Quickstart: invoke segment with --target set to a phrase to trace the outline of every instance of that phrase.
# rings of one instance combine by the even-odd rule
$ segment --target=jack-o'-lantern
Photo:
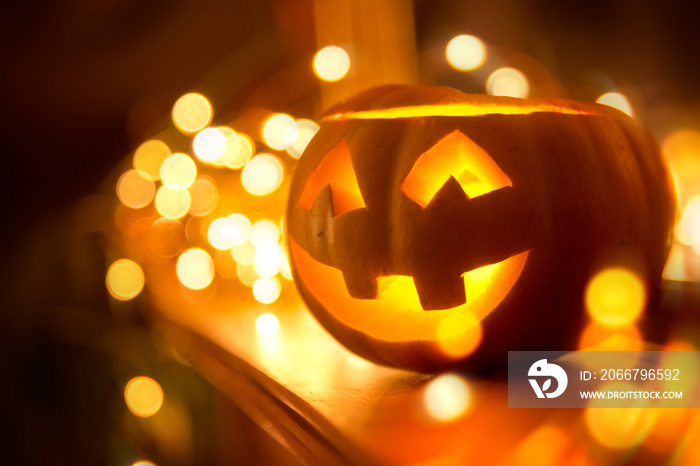
[[[669,172],[652,137],[631,118],[606,106],[561,100],[476,96],[441,87],[384,86],[365,92],[330,109],[301,158],[292,183],[286,221],[292,271],[302,297],[319,322],[346,347],[375,362],[420,371],[433,371],[457,367],[480,369],[503,366],[508,350],[575,350],[575,341],[586,321],[583,295],[589,278],[603,267],[616,265],[634,269],[651,292],[656,285],[667,256],[675,203]]]

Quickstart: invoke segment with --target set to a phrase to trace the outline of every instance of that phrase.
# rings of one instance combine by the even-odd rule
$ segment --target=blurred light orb
[[[134,152],[133,161],[133,165],[135,169],[145,172],[152,181],[156,181],[160,179],[160,169],[163,162],[167,157],[171,155],[171,150],[163,141],[157,140],[148,140],[140,145]]]
[[[172,119],[176,127],[182,132],[186,134],[195,133],[205,128],[211,122],[213,113],[211,105],[205,97],[197,93],[189,93],[180,97],[173,106],[172,115]]]
[[[221,130],[212,127],[208,127],[198,132],[194,138],[193,143],[193,151],[198,158],[204,162],[212,162],[223,156],[227,147],[227,138]]]
[[[689,186],[693,191],[688,193],[688,195],[696,194],[695,185],[697,179],[700,178],[700,131],[685,128],[674,131],[665,138],[662,145],[665,152],[669,159],[679,190],[679,194],[683,194]]]
[[[212,181],[207,178],[197,178],[188,189],[191,197],[191,201],[189,211],[190,215],[201,217],[210,214],[215,208],[218,202],[218,192],[216,187]]]
[[[207,236],[210,243],[214,248],[221,250],[226,250],[231,248],[234,244],[239,235],[237,226],[232,219],[226,217],[215,219],[209,226]]]
[[[676,225],[674,232],[677,240],[682,244],[692,246],[700,245],[700,195],[697,195],[688,200],[681,211],[681,218]]]
[[[269,117],[263,122],[262,129],[262,137],[266,145],[274,149],[281,150],[289,148],[297,138],[298,130],[295,120],[288,115],[284,114],[274,114]]]
[[[132,379],[127,383],[124,394],[126,403],[130,411],[137,416],[142,417],[148,417],[152,416],[158,412],[163,404],[164,396],[161,386],[154,379],[144,376],[140,376]]]
[[[316,75],[322,80],[331,82],[340,80],[348,73],[350,66],[350,59],[348,53],[340,47],[334,46],[327,46],[318,51],[315,56],[313,62],[313,68]]]
[[[299,159],[306,147],[310,141],[319,129],[319,125],[313,121],[304,119],[301,119],[296,121],[298,133],[296,138],[292,145],[287,150],[290,156],[296,159]]]
[[[139,461],[133,464],[132,466],[156,466],[155,464],[149,461],[143,460],[145,461]]]
[[[156,191],[155,202],[155,207],[159,214],[164,217],[173,219],[177,219],[185,215],[189,211],[191,204],[191,197],[188,190],[184,189],[173,189],[166,186],[162,186]]]
[[[468,71],[478,68],[484,62],[485,56],[485,48],[482,42],[476,37],[469,35],[459,35],[450,40],[446,48],[446,57],[449,64],[454,68],[461,71]]]
[[[604,405],[604,400],[592,399],[585,411],[585,421],[587,429],[597,442],[609,448],[618,449],[627,449],[640,444],[648,434],[653,424],[653,419],[654,412],[651,408],[649,400],[642,399],[620,400],[620,407],[608,408],[603,408],[599,405]],[[611,383],[600,387],[600,391],[637,391],[640,387],[626,383]]]
[[[171,258],[180,254],[185,247],[186,241],[186,235],[184,226],[177,220],[160,217],[151,224],[148,230],[146,240],[149,249],[151,253],[160,258]]]
[[[279,240],[280,233],[278,227],[272,221],[263,219],[256,222],[252,225],[250,233],[250,240],[255,247],[258,248],[265,244],[271,242],[276,244]]]
[[[289,280],[293,280],[293,276],[292,275],[288,257],[286,253],[283,259],[281,264],[280,273],[285,279]]]
[[[441,350],[447,355],[454,358],[461,358],[473,352],[477,348],[481,341],[483,332],[479,321],[471,312],[451,313],[443,319],[438,326],[437,333],[438,344]]]
[[[198,248],[192,248],[183,252],[178,258],[176,266],[176,270],[178,278],[185,287],[196,290],[203,289],[210,285],[214,277],[215,267],[211,257],[205,250]]]
[[[118,300],[124,301],[132,299],[138,295],[143,289],[145,282],[145,277],[142,268],[134,261],[127,259],[119,259],[112,264],[107,271],[106,280],[107,288],[111,296]]]
[[[231,254],[235,262],[240,265],[244,266],[253,265],[255,258],[256,247],[249,241],[247,240],[239,244],[234,245],[231,249]]]
[[[257,248],[255,254],[254,265],[257,272],[264,277],[271,277],[277,274],[281,268],[283,259],[285,258],[284,249],[278,243],[272,242],[266,242]]]
[[[233,159],[224,163],[228,168],[237,169],[244,167],[255,152],[255,143],[250,137],[244,134],[238,133],[237,136],[237,151]],[[227,145],[229,140],[233,136],[227,136]]]
[[[236,270],[239,280],[243,285],[247,287],[252,288],[257,280],[261,278],[255,269],[254,265],[252,263],[248,265],[237,264]]]
[[[636,325],[632,325],[620,327],[610,327],[602,325],[593,321],[588,324],[579,337],[578,350],[601,351],[642,351],[644,343],[640,332]]]
[[[608,327],[622,327],[632,324],[639,318],[646,303],[646,294],[645,287],[639,276],[629,270],[622,268],[608,268],[598,273],[590,280],[585,293],[585,301],[588,312],[595,322]]]
[[[259,277],[254,283],[252,287],[253,294],[256,300],[264,304],[270,304],[276,301],[280,295],[281,289],[279,281],[273,277]]]
[[[456,419],[464,414],[468,409],[470,402],[470,391],[467,382],[460,376],[453,374],[444,374],[436,377],[428,383],[425,389],[424,396],[424,404],[430,416],[434,419],[440,422],[447,422]]]
[[[244,189],[250,193],[256,195],[266,195],[276,190],[281,184],[283,177],[283,171],[282,166],[277,158],[269,154],[259,154],[248,162],[244,167],[241,173],[241,179]]]
[[[225,148],[223,152],[219,157],[212,161],[213,164],[218,165],[226,165],[234,161],[236,158],[240,149],[240,139],[237,133],[232,129],[225,126],[221,126],[216,129],[224,135],[225,141]]]
[[[255,326],[258,333],[262,335],[269,336],[277,334],[280,326],[278,318],[274,314],[270,313],[262,313],[256,320]]]
[[[197,171],[195,163],[188,155],[181,153],[174,153],[163,161],[160,172],[163,184],[172,189],[177,190],[182,190],[188,188],[194,181],[196,177]]]
[[[597,103],[613,107],[625,113],[630,116],[633,116],[632,108],[629,102],[625,96],[619,93],[615,92],[610,92],[602,95],[596,99]]]
[[[239,213],[235,213],[228,216],[228,219],[233,222],[236,227],[236,235],[234,239],[234,245],[243,243],[249,239],[252,226],[250,220],[244,215]]]
[[[486,88],[488,94],[499,96],[507,96],[521,98],[527,97],[528,93],[528,82],[525,76],[519,71],[513,68],[501,68],[494,71],[487,79]]]
[[[154,198],[156,190],[156,186],[154,182],[148,174],[140,170],[129,170],[121,175],[117,183],[117,196],[122,203],[128,207],[135,209],[143,208],[149,204]]]

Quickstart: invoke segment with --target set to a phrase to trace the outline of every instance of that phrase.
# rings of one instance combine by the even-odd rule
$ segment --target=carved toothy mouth
[[[473,270],[463,275],[463,283],[469,298],[465,304],[442,310],[427,312],[423,310],[412,278],[407,276],[388,276],[379,278],[380,293],[377,299],[355,299],[347,291],[342,272],[336,268],[318,262],[290,237],[290,254],[299,280],[315,299],[336,318],[344,324],[359,331],[387,341],[421,340],[460,341],[471,338],[474,332],[480,332],[480,322],[501,303],[517,281],[526,263],[529,251],[523,252],[497,263]],[[472,326],[451,325],[456,319],[461,322],[469,322]]]

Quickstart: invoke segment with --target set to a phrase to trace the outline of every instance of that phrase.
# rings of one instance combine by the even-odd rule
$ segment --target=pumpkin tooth
[[[439,310],[448,309],[466,303],[466,296],[464,280],[459,273],[433,273],[418,276],[414,275],[413,278],[416,289],[421,305],[424,310]]]
[[[454,176],[450,176],[441,187],[426,206],[426,210],[433,210],[438,209],[445,205],[460,203],[470,199]]]
[[[347,271],[343,270],[343,276],[347,290],[351,297],[357,299],[374,299],[378,298],[379,292],[378,279],[358,272],[359,271]]]

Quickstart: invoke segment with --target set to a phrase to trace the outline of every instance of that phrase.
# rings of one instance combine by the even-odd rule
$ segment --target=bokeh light
[[[310,141],[319,129],[319,125],[313,121],[304,119],[301,119],[296,122],[298,134],[292,145],[287,150],[290,156],[296,159],[300,157]]]
[[[156,193],[155,200],[156,209],[160,215],[167,218],[176,219],[185,215],[188,211],[191,205],[191,197],[188,190],[184,189],[172,189],[167,186],[161,186]]]
[[[235,169],[243,168],[255,152],[255,143],[250,137],[244,134],[239,133],[237,134],[238,142],[237,151],[235,157],[231,160],[224,163],[228,168]],[[227,136],[227,144],[230,137],[231,136]]]
[[[241,244],[247,240],[250,234],[251,228],[250,222],[246,216],[237,213],[221,218],[215,219],[210,225],[208,229],[208,241],[216,248],[222,250],[229,249],[235,245]]]
[[[424,394],[424,404],[430,416],[434,419],[440,422],[445,422],[453,420],[463,415],[467,410],[470,404],[470,390],[466,380],[455,374],[444,374],[436,377],[427,384]]]
[[[252,227],[250,220],[244,215],[239,213],[235,213],[228,216],[228,217],[235,225],[237,229],[237,236],[235,237],[234,244],[235,245],[241,244],[249,239]]]
[[[144,376],[140,376],[132,379],[127,383],[124,394],[125,400],[128,407],[132,413],[140,417],[148,417],[152,416],[158,412],[163,404],[164,396],[161,386],[152,378]]]
[[[160,168],[164,160],[171,155],[171,150],[163,141],[157,140],[148,140],[141,144],[135,151],[133,159],[133,164],[136,169],[146,173],[152,181],[156,181],[160,179]]]
[[[253,264],[255,258],[255,254],[256,248],[250,241],[246,241],[242,243],[235,245],[231,248],[231,254],[235,262],[240,265],[249,265]]]
[[[481,341],[482,333],[481,325],[476,317],[471,312],[455,312],[447,315],[440,323],[437,330],[437,342],[443,352],[450,357],[457,358],[463,357],[473,352],[478,346]]]
[[[267,242],[257,247],[255,254],[254,265],[257,272],[264,277],[271,277],[275,275],[280,271],[285,255],[282,246],[274,242]]]
[[[218,201],[218,190],[212,181],[207,178],[200,178],[195,180],[189,188],[189,190],[191,201],[189,209],[189,213],[195,216],[205,216],[211,213],[216,208]]]
[[[156,466],[155,464],[149,461],[143,460],[144,461],[139,461],[133,464],[132,466]]]
[[[293,280],[288,256],[285,252],[285,255],[282,261],[281,267],[280,269],[280,273],[285,279],[289,280]]]
[[[145,277],[142,268],[134,261],[127,259],[119,259],[112,264],[107,271],[106,280],[107,288],[111,296],[116,299],[124,301],[132,299],[138,295],[143,289],[145,282]]]
[[[150,176],[144,172],[139,170],[129,170],[121,175],[117,183],[117,195],[120,201],[128,207],[135,209],[142,208],[148,205],[153,200],[156,191],[156,187]]]
[[[261,278],[255,269],[254,264],[253,266],[252,261],[249,265],[237,263],[236,270],[239,280],[243,285],[249,288],[252,288],[258,279]]]
[[[265,144],[274,149],[281,150],[287,149],[296,141],[298,130],[295,120],[288,115],[284,114],[273,114],[264,121],[262,127],[262,137]]]
[[[193,150],[196,156],[201,160],[205,162],[212,162],[223,156],[227,147],[227,138],[222,131],[216,128],[210,127],[198,132],[194,138],[193,143]]]
[[[262,313],[256,320],[255,326],[258,333],[262,335],[269,336],[277,334],[279,330],[279,321],[277,317],[273,314],[269,313]]]
[[[485,58],[485,49],[483,43],[476,37],[469,35],[459,35],[450,40],[446,48],[446,57],[449,64],[454,68],[461,71],[466,71],[478,68],[483,62]]]
[[[699,193],[698,192],[700,177],[700,131],[685,128],[674,131],[664,139],[662,146],[668,157],[680,191],[682,201]],[[690,188],[692,191],[686,193]]]
[[[629,102],[625,96],[619,93],[615,92],[611,92],[601,95],[596,101],[597,103],[613,107],[625,113],[630,116],[633,116],[632,108]]]
[[[653,419],[653,411],[650,407],[649,401],[643,399],[619,400],[620,407],[608,408],[601,408],[605,400],[596,399],[591,401],[585,412],[585,419],[588,430],[594,439],[599,443],[609,448],[618,449],[630,448],[640,444],[648,433],[652,425]],[[610,383],[600,387],[600,391],[635,391],[640,388],[632,384],[620,383]]]
[[[166,187],[176,190],[180,190],[188,188],[192,184],[196,177],[197,173],[196,165],[192,159],[187,155],[182,153],[175,153],[164,160],[160,172],[162,181]]]
[[[486,88],[488,94],[499,96],[507,96],[521,98],[527,97],[528,93],[528,82],[525,76],[519,71],[513,68],[501,68],[494,71],[487,79]]]
[[[162,217],[155,220],[150,226],[147,236],[147,241],[149,249],[156,257],[165,258],[171,258],[180,254],[184,248],[186,243],[185,233],[183,225],[177,220]]]
[[[178,278],[182,284],[188,288],[196,290],[206,288],[213,281],[215,269],[213,261],[210,255],[202,249],[198,248],[191,248],[182,253],[178,258],[176,268]]]
[[[630,325],[619,327],[611,327],[600,324],[593,320],[586,326],[579,339],[579,349],[593,351],[642,351],[644,346],[644,342],[641,334],[636,325]]]
[[[180,97],[173,106],[172,114],[172,118],[175,125],[179,130],[187,134],[194,133],[203,129],[211,122],[213,113],[211,105],[207,99],[200,94],[194,93],[189,93]]]
[[[239,235],[237,227],[233,220],[227,217],[215,219],[209,226],[207,233],[208,240],[213,247],[220,250],[226,250],[231,248],[234,244]]]
[[[700,195],[696,195],[687,201],[683,207],[681,213],[681,217],[675,227],[674,232],[676,239],[682,244],[692,246],[700,245]]]
[[[340,47],[334,46],[327,46],[317,52],[313,61],[313,68],[316,76],[325,81],[336,81],[341,79],[348,73],[350,66],[350,58],[347,52]]]
[[[281,184],[283,177],[283,170],[281,164],[277,158],[269,154],[259,154],[248,162],[243,169],[241,173],[241,180],[244,188],[253,195],[266,195],[276,190]]]
[[[256,300],[264,304],[271,304],[277,300],[281,291],[280,281],[273,277],[261,277],[254,281],[252,288],[253,294]]]
[[[622,268],[608,268],[596,274],[588,284],[585,295],[586,306],[589,314],[597,323],[610,327],[621,327],[629,325],[638,319],[646,303],[646,293],[644,285],[640,278],[632,271]]]
[[[250,241],[257,247],[269,242],[278,243],[280,234],[278,227],[272,221],[263,219],[256,222],[252,225],[250,233]]]
[[[219,157],[211,162],[215,165],[225,166],[228,164],[232,163],[238,156],[241,144],[239,135],[232,129],[226,126],[221,126],[216,129],[223,134],[225,138],[225,147],[223,152]]]

